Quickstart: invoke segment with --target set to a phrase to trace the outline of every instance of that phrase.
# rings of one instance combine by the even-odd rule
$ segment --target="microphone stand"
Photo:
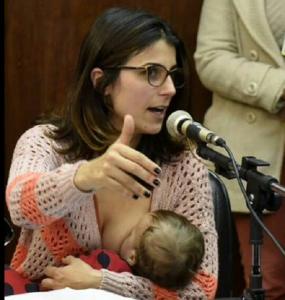
[[[279,185],[277,179],[263,174],[257,171],[257,166],[268,166],[268,163],[251,156],[242,158],[242,165],[238,167],[239,176],[243,179],[247,181],[246,193],[249,199],[249,204],[247,203],[256,213],[261,220],[262,218],[262,213],[264,209],[272,211],[277,211],[281,205],[281,195],[285,196],[285,188]],[[250,219],[250,242],[252,246],[252,262],[250,280],[250,287],[244,291],[243,300],[265,300],[265,291],[262,287],[261,260],[261,248],[263,235],[262,234],[262,229],[251,212]],[[197,153],[203,158],[212,161],[215,165],[215,172],[228,179],[232,179],[236,177],[231,159],[207,147],[206,143],[198,143]]]

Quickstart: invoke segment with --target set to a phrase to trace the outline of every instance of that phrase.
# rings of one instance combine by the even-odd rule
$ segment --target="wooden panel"
[[[127,0],[106,0],[102,1],[88,0],[21,0],[13,1],[5,0],[5,155],[5,182],[6,182],[12,154],[16,141],[23,132],[31,126],[35,117],[45,110],[49,110],[64,99],[67,86],[72,74],[82,39],[97,15],[107,8],[115,6],[138,7],[152,11],[169,21],[183,39],[185,43],[191,58],[195,49],[197,28],[202,0],[141,0],[137,1]],[[195,119],[201,121],[205,110],[208,106],[210,94],[201,84],[194,69],[193,58],[190,62],[191,72],[191,96],[189,100],[189,110]],[[6,249],[6,263],[10,260],[16,240]]]

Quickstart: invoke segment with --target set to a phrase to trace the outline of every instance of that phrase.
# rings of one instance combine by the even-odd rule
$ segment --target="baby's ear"
[[[131,249],[133,250],[130,250],[130,252],[127,258],[126,257],[127,262],[130,266],[134,266],[136,263],[137,258],[137,254],[135,249]]]
[[[99,78],[103,76],[104,73],[102,69],[95,67],[97,68],[93,68],[90,74],[90,76],[94,89],[96,86],[97,82]]]

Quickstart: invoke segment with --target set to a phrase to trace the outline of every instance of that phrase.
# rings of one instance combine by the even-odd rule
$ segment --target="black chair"
[[[219,262],[218,283],[218,287],[216,295],[216,298],[232,297],[233,293],[233,276],[234,266],[233,262],[234,256],[234,248],[236,245],[237,238],[237,234],[235,230],[234,222],[232,216],[230,203],[227,191],[225,186],[221,179],[217,175],[217,174],[209,170],[209,177],[213,195],[214,209],[216,228],[218,236],[218,248]]]

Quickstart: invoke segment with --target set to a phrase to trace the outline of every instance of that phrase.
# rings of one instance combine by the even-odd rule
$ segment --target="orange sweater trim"
[[[51,254],[52,254],[57,263],[60,263],[62,258],[68,255],[73,255],[82,254],[85,250],[77,243],[69,229],[64,220],[60,219],[46,226],[41,229],[41,234],[44,241]]]
[[[153,287],[154,299],[157,300],[178,300],[179,298],[177,292],[168,290],[159,286],[154,284]]]
[[[48,216],[44,215],[39,209],[37,203],[37,198],[35,188],[39,179],[41,176],[41,174],[35,174],[33,179],[30,180],[23,186],[21,196],[21,206],[22,214],[31,220],[33,223],[40,224],[51,222],[55,220],[55,218]]]
[[[9,209],[10,196],[13,189],[20,183],[24,180],[28,180],[34,176],[36,176],[40,173],[36,173],[30,172],[32,173],[27,173],[23,175],[18,176],[7,186],[6,193],[6,203]]]
[[[16,247],[16,249],[11,262],[11,268],[18,271],[18,269],[22,264],[25,259],[26,259],[28,252],[28,251],[27,247],[21,244],[18,244]]]
[[[26,183],[21,187],[21,192],[20,205],[23,216],[30,220],[32,223],[37,224],[49,223],[55,220],[55,218],[48,216],[44,215],[38,207],[37,202],[37,198],[35,189],[38,181],[42,175],[41,173],[29,173],[24,175],[16,177],[9,185],[7,189],[6,197],[7,201],[7,206],[9,207],[8,203],[10,202],[10,196],[12,191],[16,186],[18,184],[25,179]]]
[[[211,274],[207,274],[203,272],[199,272],[194,276],[193,281],[193,282],[197,283],[204,291],[208,299],[211,300],[215,298],[215,296],[217,288],[217,278]]]

